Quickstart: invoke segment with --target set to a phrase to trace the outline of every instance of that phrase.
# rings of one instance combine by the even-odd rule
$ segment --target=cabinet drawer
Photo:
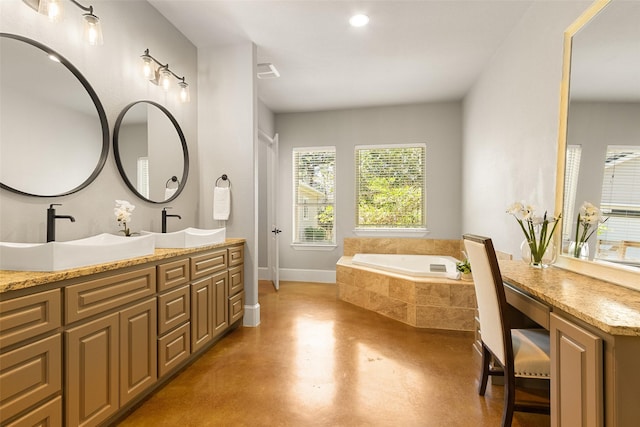
[[[229,269],[229,296],[232,296],[244,289],[244,265],[240,265],[240,266]]]
[[[61,334],[55,335],[11,351],[0,356],[0,422],[2,422],[61,390],[62,357]]]
[[[158,281],[158,292],[160,292],[188,283],[190,279],[189,266],[189,258],[180,260],[160,265],[157,267]]]
[[[42,426],[51,427],[62,427],[62,399],[59,395],[58,397],[48,402],[29,412],[25,415],[6,425],[6,427]]]
[[[190,289],[189,284],[179,288],[158,296],[158,334],[163,334],[180,324],[190,319]]]
[[[65,314],[65,323],[71,323],[148,296],[155,294],[156,286],[156,270],[154,266],[142,269],[103,278],[65,287],[65,294],[66,309]]]
[[[228,251],[229,260],[228,265],[231,266],[242,264],[244,259],[244,246],[234,246],[236,247],[229,248]]]
[[[514,288],[507,284],[504,284],[505,296],[508,303],[547,330],[549,330],[549,320],[550,308],[546,305],[526,294]]]
[[[244,290],[233,297],[229,298],[229,314],[230,318],[229,323],[231,325],[236,321],[242,318],[244,313],[244,300],[245,295]]]
[[[61,326],[61,301],[60,290],[56,290],[58,289],[31,295],[0,302],[0,347],[6,347],[16,343],[56,329]]]
[[[209,252],[199,255],[190,258],[191,274],[191,280],[197,279],[225,269],[227,268],[227,250],[225,249]]]
[[[178,366],[190,356],[190,323],[186,323],[173,331],[158,339],[158,373],[160,378]]]

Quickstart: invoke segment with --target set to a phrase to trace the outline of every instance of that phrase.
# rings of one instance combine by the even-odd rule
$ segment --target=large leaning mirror
[[[89,83],[71,63],[59,54],[41,43],[24,37],[5,33],[0,33],[0,136],[0,186],[4,189],[23,195],[45,197],[62,196],[76,192],[90,184],[102,170],[108,154],[109,140],[108,124],[103,106]]]
[[[565,33],[565,52],[561,104],[556,209],[563,212],[562,231],[559,236],[563,250],[558,262],[560,266],[619,283],[638,287],[640,280],[640,75],[640,2],[614,0],[597,2]],[[578,221],[578,214],[584,214],[585,201],[600,210],[601,221],[591,226],[587,235],[592,234],[584,245],[585,251],[579,248],[584,228]]]
[[[140,198],[153,203],[164,203],[175,199],[182,191],[186,183],[189,166],[188,152],[185,138],[181,128],[172,114],[164,107],[152,101],[137,101],[125,107],[117,119],[114,131],[114,153],[118,169],[127,186]]]

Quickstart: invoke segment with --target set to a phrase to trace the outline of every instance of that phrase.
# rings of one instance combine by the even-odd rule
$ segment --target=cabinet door
[[[133,306],[120,312],[120,406],[124,405],[156,382],[157,378],[157,346],[156,341],[157,319],[156,300],[153,298]]]
[[[213,279],[210,277],[191,284],[191,350],[193,354],[213,338]]]
[[[119,370],[118,335],[119,313],[109,315],[65,331],[66,363],[66,388],[65,392],[66,424],[70,426],[93,426],[99,424],[115,412],[119,408],[118,392]]]
[[[212,277],[214,289],[213,296],[214,296],[213,331],[214,337],[225,331],[229,327],[228,298],[228,276],[227,271],[225,271]]]
[[[603,358],[602,339],[596,336],[554,313],[550,313],[551,362],[551,418],[552,426],[559,427],[599,427],[603,426]]]

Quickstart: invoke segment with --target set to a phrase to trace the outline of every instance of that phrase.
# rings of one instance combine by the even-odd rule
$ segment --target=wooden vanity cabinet
[[[181,256],[84,276],[59,282],[58,288],[11,295],[5,292],[0,303],[0,426],[94,426],[110,424],[154,389],[192,359],[196,351],[202,353],[234,325],[240,324],[244,312],[243,243],[210,250],[191,251]]]
[[[152,386],[157,381],[157,338],[156,267],[147,267],[119,274],[115,274],[65,287],[66,308],[65,319],[79,320],[65,331],[65,367],[66,372],[65,403],[66,426],[95,426],[105,421],[123,406]],[[148,297],[140,301],[139,297]]]

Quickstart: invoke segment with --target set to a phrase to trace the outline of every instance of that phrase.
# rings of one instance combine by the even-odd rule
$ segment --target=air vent
[[[261,63],[257,65],[257,77],[260,79],[271,79],[280,77],[280,73],[278,71],[272,63]]]

